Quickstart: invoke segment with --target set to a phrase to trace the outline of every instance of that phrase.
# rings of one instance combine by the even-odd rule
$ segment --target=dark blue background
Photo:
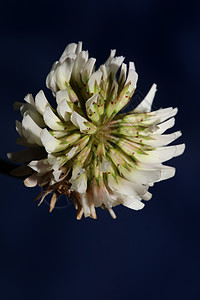
[[[126,55],[126,62],[134,60],[139,77],[137,94],[141,96],[147,92],[153,82],[157,82],[158,88],[154,107],[180,107],[174,130],[183,130],[179,143],[185,142],[187,147],[184,155],[173,160],[168,164],[177,167],[177,174],[173,179],[159,183],[152,188],[153,198],[142,211],[136,212],[121,206],[114,209],[119,217],[114,222],[106,212],[98,210],[98,220],[85,219],[76,222],[74,209],[72,205],[64,209],[56,209],[49,215],[47,204],[43,204],[40,208],[32,201],[39,189],[27,189],[21,181],[4,175],[0,175],[1,185],[0,212],[1,248],[0,298],[5,300],[42,299],[110,299],[146,299],[153,300],[184,299],[200,300],[199,277],[199,224],[199,118],[200,101],[199,97],[200,51],[200,9],[198,1],[111,1],[62,1],[2,1],[0,16],[0,85],[1,107],[0,119],[1,123],[1,158],[6,160],[6,153],[20,149],[15,144],[15,119],[20,117],[12,108],[13,101],[21,101],[28,92],[35,94],[41,89],[45,89],[45,79],[53,62],[58,58],[68,43],[83,40],[85,49],[102,64],[107,57],[110,49],[117,48],[117,55]]]

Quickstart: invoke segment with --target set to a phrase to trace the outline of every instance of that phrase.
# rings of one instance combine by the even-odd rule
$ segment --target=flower
[[[15,108],[19,108],[22,115],[22,122],[16,121],[16,128],[19,134],[18,143],[28,148],[24,150],[8,154],[9,158],[18,163],[24,163],[14,172],[26,177],[24,184],[29,187],[39,186],[43,189],[38,197],[41,203],[47,195],[53,192],[50,205],[50,212],[54,208],[59,195],[63,194],[72,198],[77,212],[77,219],[81,219],[82,216],[96,218],[96,206],[108,210],[112,217],[116,218],[113,207],[120,204],[135,210],[143,209],[144,204],[141,200],[148,201],[152,196],[148,189],[156,182],[173,177],[176,169],[162,164],[164,162],[183,153],[185,144],[167,146],[181,135],[180,131],[169,134],[163,134],[168,129],[173,127],[177,108],[169,108],[150,111],[157,87],[154,83],[142,102],[133,110],[126,113],[118,114],[129,102],[136,88],[138,77],[133,62],[129,63],[128,73],[123,56],[115,57],[115,50],[111,50],[110,57],[95,71],[95,58],[89,58],[88,51],[82,51],[82,43],[76,44],[72,43],[68,45],[59,60],[55,62],[46,80],[46,84],[55,97],[57,106],[55,110],[49,103],[43,91],[39,91],[35,98],[29,93],[25,98],[25,103],[15,103]],[[115,76],[120,69],[120,75]]]

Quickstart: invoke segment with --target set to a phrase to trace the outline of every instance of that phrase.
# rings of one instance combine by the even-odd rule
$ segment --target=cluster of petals
[[[156,91],[156,87],[154,83],[147,95],[135,109],[127,113],[119,113],[130,101],[135,91],[138,78],[133,61],[127,67],[122,56],[116,57],[115,50],[111,50],[109,59],[96,70],[95,66],[96,58],[89,58],[88,51],[82,51],[82,42],[74,43],[68,45],[61,56],[59,61],[55,62],[46,80],[47,87],[51,90],[56,101],[56,108],[52,107],[41,89],[34,98],[31,94],[26,95],[24,103],[15,103],[15,108],[20,110],[22,117],[22,122],[16,121],[16,128],[19,135],[18,144],[26,147],[24,150],[7,154],[10,159],[22,165],[13,172],[17,175],[25,176],[24,184],[29,187],[39,185],[42,189],[38,198],[41,204],[48,194],[52,194],[50,205],[50,212],[55,207],[59,195],[65,195],[73,200],[77,213],[77,219],[81,219],[82,216],[96,218],[96,207],[100,207],[108,211],[112,217],[116,218],[113,207],[120,204],[135,210],[143,209],[144,204],[141,200],[148,201],[152,196],[148,189],[156,182],[173,177],[176,169],[162,164],[166,161],[183,153],[185,144],[167,146],[182,135],[180,131],[168,134],[164,133],[174,125],[177,108],[160,109],[152,112],[151,107]]]

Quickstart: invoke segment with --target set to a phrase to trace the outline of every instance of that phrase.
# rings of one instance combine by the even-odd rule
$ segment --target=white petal
[[[122,200],[121,202],[121,195],[120,193],[120,197],[116,195],[118,194],[116,193],[112,191],[113,192],[109,195],[110,196],[106,198],[103,203],[108,210],[108,212],[111,208],[121,204]]]
[[[108,185],[110,189],[119,193],[120,194],[132,196],[138,196],[139,194],[138,192],[140,191],[140,195],[141,194],[145,194],[148,189],[148,186],[139,186],[136,184],[125,179],[118,177],[118,184],[110,174],[108,177]]]
[[[165,180],[174,176],[175,174],[175,169],[174,167],[166,166],[160,163],[154,164],[147,164],[139,163],[139,164],[141,168],[152,169],[156,169],[161,171],[161,177],[155,182],[158,182],[164,180]],[[146,200],[145,198],[144,200]]]
[[[82,42],[79,41],[75,52],[77,56],[82,50]]]
[[[24,99],[26,102],[34,106],[35,106],[34,99],[32,95],[33,94],[27,94]]]
[[[63,126],[58,123],[61,123],[61,121],[54,113],[50,107],[47,107],[44,113],[43,117],[45,122],[47,126],[53,130],[63,130],[64,128]]]
[[[175,118],[173,118],[175,117],[171,118],[163,123],[161,124],[156,125],[158,126],[158,130],[155,131],[155,134],[161,134],[163,133],[168,129],[173,127],[175,123]]]
[[[54,170],[53,173],[54,178],[56,182],[58,182],[64,178],[60,178],[61,175],[63,171],[61,170]]]
[[[56,131],[51,132],[52,136],[58,139],[63,138],[61,137],[66,137],[67,133],[65,130],[60,131],[56,130]]]
[[[49,153],[48,156],[48,158],[47,158],[50,165],[54,165],[57,161],[58,159],[59,158],[53,155],[53,154]]]
[[[170,118],[175,116],[177,114],[178,110],[178,108],[174,108],[173,110],[172,108],[172,111],[168,113],[165,114],[167,115],[162,115],[162,117],[159,117],[159,121],[160,123]]]
[[[32,144],[35,143],[42,146],[41,139],[40,140],[40,135],[42,130],[33,120],[30,116],[30,115],[25,113],[22,122],[22,132],[24,136],[27,140],[28,142]]]
[[[133,197],[129,196],[128,196],[124,199],[123,200],[122,204],[127,207],[134,210],[140,210],[144,207],[144,203],[143,203],[139,200]]]
[[[145,163],[149,163],[151,164],[164,162],[171,159],[172,157],[176,156],[176,154],[177,152],[179,156],[180,155],[182,154],[184,150],[184,146],[182,145],[177,145],[175,146],[162,147],[155,149],[157,150],[148,151],[148,154],[146,155],[135,153],[135,157],[141,162]]]
[[[72,80],[77,83],[80,88],[82,86],[81,77],[80,77],[84,66],[88,59],[88,52],[86,51],[82,51],[77,57],[74,63],[74,65],[72,73]]]
[[[129,89],[130,92],[132,92],[132,90],[136,88],[137,81],[138,79],[138,75],[135,71],[135,67],[133,62],[129,62],[129,70],[127,78],[125,85],[129,83],[130,81],[131,83]]]
[[[174,167],[163,166],[162,164],[161,174],[161,178],[158,180],[157,181],[157,182],[171,178],[175,175],[175,171],[176,171]]]
[[[94,179],[90,186],[92,191],[89,191],[88,195],[89,195],[94,203],[95,207],[99,207],[102,206],[103,203],[106,203],[108,198],[110,198],[110,196],[105,186],[106,185],[97,185],[96,179],[95,181]]]
[[[47,88],[51,89],[54,95],[55,95],[55,94],[57,90],[57,86],[55,78],[55,65],[59,62],[55,62],[52,68],[52,69],[48,75],[46,79],[46,84]]]
[[[135,169],[131,168],[129,172],[126,168],[121,168],[120,170],[125,178],[138,184],[147,184],[152,183],[160,179],[161,175],[161,171],[159,170],[143,170]]]
[[[71,115],[70,119],[73,124],[77,127],[80,128],[80,131],[86,130],[87,128],[87,126],[83,123],[86,122],[87,122],[87,120],[81,116],[76,112],[74,111]]]
[[[85,64],[81,72],[81,77],[84,84],[88,84],[87,83],[94,69],[94,67],[96,60],[95,58],[90,58]]]
[[[38,92],[35,98],[35,105],[37,109],[38,112],[42,115],[44,114],[45,110],[49,105],[50,107],[50,105],[44,94],[44,93],[42,90]]]
[[[55,171],[59,171],[61,167],[65,164],[66,160],[63,159],[66,157],[62,156],[57,157],[51,154],[48,154],[48,163],[53,167],[51,168]]]
[[[124,197],[128,197],[124,195],[115,191],[110,190],[109,193],[109,197],[107,197],[105,198],[103,204],[104,202],[105,207],[109,210],[111,208],[121,204],[122,202],[122,198]],[[109,188],[108,189],[109,191]]]
[[[80,176],[75,179],[72,179],[72,178],[68,181],[72,184],[70,189],[73,191],[75,190],[76,191],[80,193],[85,193],[85,192],[87,188],[87,176],[85,172],[84,173],[80,175]]]
[[[75,155],[78,149],[77,145],[76,147],[73,147],[70,151],[66,153],[66,155],[69,161],[74,155]]]
[[[108,210],[110,214],[113,219],[116,219],[116,215],[113,210],[112,208],[108,208]]]
[[[93,73],[90,78],[88,82],[88,86],[91,93],[94,93],[94,90],[95,80],[99,86],[102,77],[102,73],[101,71],[97,71]]]
[[[151,110],[152,105],[154,97],[155,97],[155,94],[157,90],[157,88],[156,84],[153,84],[151,88],[146,96],[143,100],[134,110],[134,112],[139,112],[137,113],[144,112],[150,112]]]
[[[72,72],[72,70],[74,66],[74,60],[70,58],[68,58],[59,66],[58,67],[56,71],[56,82],[59,88],[62,89],[66,89],[66,82],[67,84],[70,80]]]
[[[75,164],[73,167],[72,175],[71,179],[76,179],[77,178],[84,173],[85,173],[85,168],[84,170],[80,164]]]
[[[143,120],[143,124],[150,125],[156,123],[156,124],[161,123],[170,118],[176,115],[178,111],[178,109],[176,108],[173,109],[172,107],[169,108],[161,109],[152,112],[150,117]]]
[[[36,124],[40,127],[44,127],[45,125],[45,124],[42,117],[35,107],[28,103],[21,105],[20,111],[22,116],[26,113],[30,115],[30,116]]]
[[[110,168],[111,162],[109,161],[104,157],[103,156],[102,162],[100,164],[100,171],[104,173],[105,172]]]
[[[78,56],[74,53],[68,53],[70,54],[65,54],[67,55],[63,56],[62,60],[59,60],[58,65],[58,66],[62,64],[67,58],[68,60],[68,58],[73,60],[73,62],[76,58]]]
[[[33,173],[35,174],[33,174],[24,180],[24,182],[25,186],[30,187],[35,187],[37,184],[37,174]]]
[[[41,135],[41,139],[42,143],[44,146],[47,152],[49,153],[62,151],[62,150],[66,149],[66,145],[64,144],[60,144],[60,141],[55,138],[50,134],[46,128],[42,130]]]
[[[68,104],[64,99],[58,106],[57,109],[57,111],[59,115],[64,121],[68,121],[70,120],[70,116],[72,112],[72,111]]]
[[[110,55],[106,62],[105,61],[105,66],[108,66],[110,64],[116,53],[116,49],[114,49],[110,51]]]
[[[98,94],[95,94],[87,100],[85,104],[86,110],[89,111],[87,110],[92,109],[92,107],[93,103],[97,103],[98,98]]]
[[[123,63],[121,69],[120,75],[118,80],[118,84],[119,82],[122,87],[124,83],[126,78],[127,69],[127,65]]]
[[[157,147],[164,146],[169,144],[175,140],[182,135],[181,131],[178,131],[171,134],[163,135],[159,135],[155,134],[151,136],[155,139],[151,140],[143,140],[144,144],[149,145],[153,147]]]
[[[111,62],[108,68],[109,68],[109,72],[113,74],[113,78],[115,76],[118,70],[123,62],[125,58],[126,57],[120,56],[118,57],[114,57]]]
[[[147,191],[142,197],[143,200],[148,201],[152,198],[152,194]]]
[[[183,154],[183,153],[185,149],[185,144],[181,144],[176,146],[176,151],[174,157],[176,157]]]
[[[102,76],[104,80],[106,80],[108,76],[107,70],[105,65],[101,65],[99,68],[99,72],[100,70],[102,72]]]
[[[77,46],[77,44],[75,43],[70,43],[65,49],[60,58],[59,60],[62,64],[63,61],[69,54],[74,53],[75,53]]]
[[[28,165],[29,167],[35,171],[40,174],[44,174],[50,171],[51,170],[51,166],[50,165],[45,163],[47,160],[48,159],[43,159],[41,160],[37,160],[31,161]]]
[[[79,201],[81,205],[83,208],[84,216],[85,218],[91,216],[91,206],[89,202],[85,193],[81,193],[79,196]]]
[[[68,91],[65,89],[61,90],[59,90],[56,94],[56,101],[58,105],[64,100],[68,102],[72,102],[71,101],[69,97]]]

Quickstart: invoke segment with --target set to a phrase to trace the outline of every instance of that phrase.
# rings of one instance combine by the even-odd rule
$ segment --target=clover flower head
[[[96,58],[89,58],[88,51],[82,51],[82,42],[77,44],[73,43],[67,46],[59,60],[55,62],[46,80],[47,87],[51,89],[56,101],[56,108],[52,108],[43,91],[39,91],[35,98],[29,93],[25,98],[25,103],[15,103],[15,108],[19,109],[22,115],[22,122],[16,121],[16,128],[19,134],[18,143],[28,148],[19,152],[9,153],[9,158],[18,163],[24,163],[14,172],[26,177],[24,184],[29,187],[39,186],[43,189],[38,197],[40,205],[48,194],[53,193],[50,204],[50,212],[54,208],[59,195],[63,194],[73,199],[74,204],[77,211],[77,219],[81,219],[82,216],[96,218],[96,207],[100,207],[108,211],[112,217],[116,218],[113,207],[120,204],[135,210],[143,209],[144,204],[141,200],[148,201],[152,195],[148,190],[154,183],[174,176],[176,169],[162,164],[164,162],[183,153],[185,144],[167,146],[181,135],[180,131],[168,134],[164,134],[169,128],[173,127],[177,108],[168,108],[151,111],[151,107],[156,91],[156,87],[154,83],[142,102],[133,110],[126,113],[119,113],[130,101],[135,91],[138,78],[133,62],[129,62],[128,69],[123,56],[115,57],[115,50],[111,50],[109,59],[96,70],[95,66]]]

